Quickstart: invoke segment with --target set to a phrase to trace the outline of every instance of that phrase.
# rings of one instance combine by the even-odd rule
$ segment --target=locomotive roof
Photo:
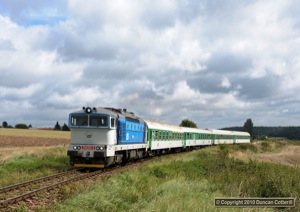
[[[80,110],[76,111],[76,113],[86,113],[87,108],[90,108],[91,109],[91,113],[95,113],[108,114],[114,117],[116,117],[116,114],[113,112],[104,108],[96,107],[98,108],[92,107],[94,108],[88,107],[84,107]]]
[[[91,107],[84,107],[80,110],[75,112],[80,113],[85,113],[88,108],[90,108],[91,111],[90,113],[95,113],[108,114],[113,117],[121,117],[126,119],[130,121],[137,122],[144,122],[143,120],[136,116],[135,116],[133,112],[127,112],[127,110],[125,109],[106,108],[100,107],[94,108],[96,107],[91,108]]]
[[[136,116],[135,115],[133,112],[127,112],[127,110],[125,109],[108,108],[105,108],[105,109],[110,111],[116,114],[118,117],[122,117],[130,121],[137,122],[144,122],[143,119],[140,118]]]

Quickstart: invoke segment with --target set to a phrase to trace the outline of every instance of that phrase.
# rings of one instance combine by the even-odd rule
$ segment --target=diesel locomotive
[[[84,107],[80,110],[69,114],[69,125],[71,132],[71,142],[67,154],[70,159],[70,164],[75,167],[90,168],[104,168],[113,164],[125,162],[129,160],[167,153],[200,148],[209,145],[244,143],[250,143],[250,133],[231,131],[202,129],[182,127],[166,123],[139,118],[133,112],[129,112],[125,109],[106,108],[96,107]]]

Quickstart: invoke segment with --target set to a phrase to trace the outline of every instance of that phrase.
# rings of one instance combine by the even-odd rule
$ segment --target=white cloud
[[[140,1],[95,1],[84,2],[80,0],[44,2],[37,1],[18,3],[14,1],[4,1],[0,11],[0,99],[3,103],[0,112],[12,109],[20,111],[12,118],[27,117],[38,125],[46,124],[30,110],[46,110],[50,113],[60,113],[51,120],[51,116],[45,116],[50,126],[58,120],[66,122],[68,112],[85,105],[96,106],[126,107],[130,110],[146,118],[153,118],[168,122],[179,123],[182,117],[192,117],[204,127],[218,128],[243,123],[245,118],[252,117],[260,123],[276,125],[271,116],[276,116],[274,120],[285,120],[295,123],[300,117],[296,112],[291,116],[291,111],[296,111],[295,105],[300,99],[296,98],[300,90],[299,72],[300,62],[298,51],[300,22],[299,3],[291,0],[244,1],[238,2],[231,0],[215,4],[210,0],[192,1],[171,0],[157,1],[144,0]],[[5,113],[1,113],[2,118],[9,121],[10,116]],[[270,110],[278,111],[273,114],[265,112]],[[206,125],[200,120],[206,120]]]

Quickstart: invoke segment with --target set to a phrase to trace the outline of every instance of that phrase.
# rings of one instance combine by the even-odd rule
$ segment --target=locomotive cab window
[[[96,115],[78,114],[73,114],[71,115],[70,116],[70,126],[73,127],[108,127],[108,117],[104,115]]]
[[[108,127],[108,118],[107,116],[91,115],[90,118],[90,126],[97,127]]]
[[[88,122],[88,116],[84,114],[85,115],[81,114],[73,114],[75,115],[71,115],[70,120],[70,126],[87,126]]]

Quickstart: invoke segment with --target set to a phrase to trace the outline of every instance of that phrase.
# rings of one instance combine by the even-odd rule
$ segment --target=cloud
[[[298,104],[300,99],[297,97],[300,90],[299,73],[300,61],[298,53],[298,47],[300,43],[299,31],[300,15],[298,2],[293,0],[285,1],[231,1],[222,2],[213,0],[139,1],[100,1],[92,0],[87,3],[79,0],[65,1],[40,1],[22,2],[4,0],[0,9],[0,70],[1,74],[0,83],[1,116],[3,120],[10,122],[30,121],[33,126],[52,126],[58,121],[67,123],[68,113],[84,106],[103,106],[125,108],[143,117],[179,124],[183,118],[189,118],[204,128],[215,128],[238,125],[242,125],[247,118],[252,118],[255,125],[297,125],[299,118]],[[18,111],[12,114],[10,110]]]

